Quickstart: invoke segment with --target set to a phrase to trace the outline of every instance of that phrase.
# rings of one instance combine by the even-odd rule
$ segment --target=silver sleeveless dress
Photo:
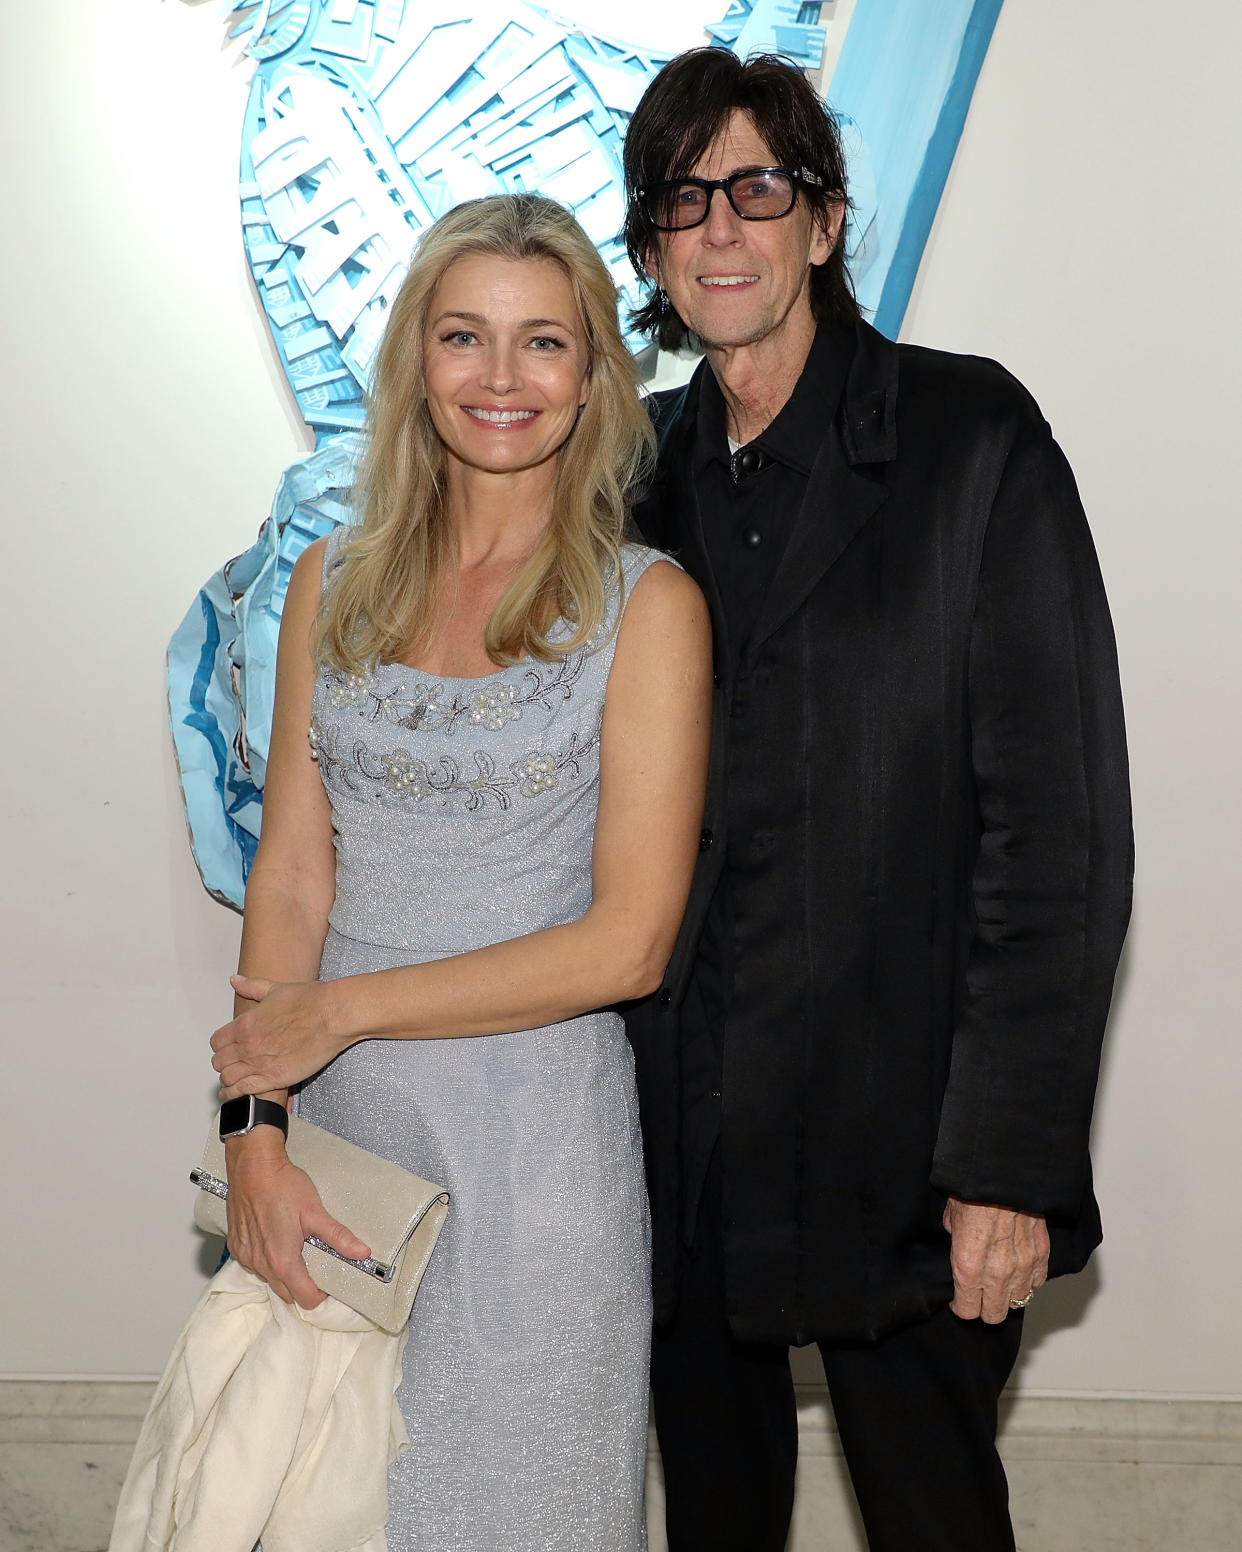
[[[303,1088],[301,1115],[448,1188],[453,1205],[414,1307],[399,1399],[413,1446],[390,1471],[389,1545],[392,1552],[637,1552],[646,1547],[643,1507],[650,1316],[648,1223],[632,1059],[619,1015],[599,1011],[533,1031],[468,1038],[361,1042]],[[454,955],[579,918],[589,906],[602,710],[623,594],[614,592],[605,626],[588,649],[549,664],[530,660],[481,679],[452,679],[393,664],[356,677],[323,670],[314,690],[311,738],[333,811],[337,890],[319,973],[328,979]],[[626,591],[660,554],[628,545],[622,554]]]

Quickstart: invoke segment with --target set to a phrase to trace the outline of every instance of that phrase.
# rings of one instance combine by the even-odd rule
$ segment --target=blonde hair
[[[353,497],[361,522],[352,529],[323,601],[313,647],[317,660],[354,673],[371,663],[396,660],[426,647],[440,579],[455,565],[454,535],[447,514],[447,459],[425,401],[423,350],[427,314],[437,286],[451,264],[466,254],[483,254],[518,260],[550,259],[562,267],[572,288],[588,346],[590,393],[558,457],[548,525],[534,551],[497,602],[484,638],[489,657],[503,667],[529,656],[545,661],[581,649],[604,620],[609,585],[621,580],[620,553],[630,491],[649,468],[655,446],[651,422],[638,396],[637,369],[617,327],[617,289],[591,241],[567,209],[533,193],[471,200],[449,212],[424,233],[393,305],[379,353],[369,405],[369,445]],[[553,644],[547,638],[559,619],[571,628]]]

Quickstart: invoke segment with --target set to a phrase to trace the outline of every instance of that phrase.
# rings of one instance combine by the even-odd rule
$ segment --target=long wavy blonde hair
[[[655,444],[650,420],[639,399],[636,367],[617,326],[617,291],[593,244],[569,212],[553,201],[530,193],[467,201],[446,214],[423,235],[394,303],[382,342],[369,403],[369,446],[353,496],[360,523],[352,529],[323,601],[313,647],[317,660],[354,673],[370,664],[412,656],[427,646],[440,582],[456,563],[455,537],[447,513],[447,458],[425,401],[423,348],[428,311],[440,280],[451,264],[467,254],[555,261],[569,278],[587,342],[590,391],[573,429],[558,453],[548,525],[535,549],[496,604],[485,637],[489,657],[503,667],[529,656],[547,660],[579,650],[601,627],[611,580],[620,583],[620,556],[629,494],[650,466]],[[548,635],[559,620],[568,626],[552,644]]]

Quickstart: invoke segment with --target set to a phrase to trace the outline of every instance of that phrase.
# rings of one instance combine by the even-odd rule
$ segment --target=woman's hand
[[[241,1265],[265,1280],[282,1300],[312,1310],[327,1297],[312,1281],[301,1255],[304,1239],[313,1235],[349,1259],[361,1259],[371,1254],[368,1246],[326,1212],[308,1175],[289,1161],[278,1137],[272,1146],[262,1145],[252,1135],[229,1145],[228,1250]]]
[[[316,1074],[353,1042],[330,1029],[323,982],[273,982],[234,975],[230,982],[237,995],[255,1004],[212,1034],[213,1066],[220,1077],[221,1100],[287,1088]]]

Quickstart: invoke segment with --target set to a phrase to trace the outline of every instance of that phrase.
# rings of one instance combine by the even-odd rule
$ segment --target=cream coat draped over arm
[[[120,1499],[108,1552],[251,1552],[261,1537],[264,1552],[386,1552],[387,1467],[409,1444],[395,1399],[406,1332],[392,1336],[332,1297],[311,1312],[283,1304],[258,1278],[230,1260],[214,1276],[175,1345],[142,1428]]]

